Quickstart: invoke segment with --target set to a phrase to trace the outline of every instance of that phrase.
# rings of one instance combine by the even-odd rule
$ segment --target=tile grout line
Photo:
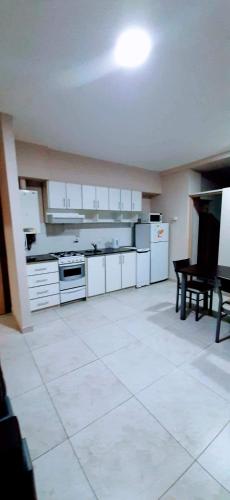
[[[80,468],[86,480],[89,485],[90,488],[94,495],[97,500],[100,500],[96,493],[96,492],[93,487],[84,468],[75,450],[71,441],[71,439],[68,439],[68,441],[70,445],[74,455],[76,458]]]
[[[157,500],[161,500],[163,497],[165,495],[172,489],[175,484],[177,484],[177,482],[179,482],[182,477],[187,473],[196,462],[196,460],[194,460],[185,470],[169,487],[170,488],[168,488],[164,491],[162,495],[159,496]]]
[[[196,458],[192,455],[190,451],[189,451],[180,443],[176,437],[172,435],[170,431],[164,426],[156,416],[152,413],[151,412],[136,396],[134,396],[135,398],[143,407],[149,414],[167,433],[174,441],[176,441],[179,446],[190,456],[193,461],[196,461]]]
[[[206,469],[205,468],[201,463],[196,460],[195,463],[197,463],[204,471],[205,472],[217,483],[228,493],[230,493],[230,489],[228,489],[217,479]]]

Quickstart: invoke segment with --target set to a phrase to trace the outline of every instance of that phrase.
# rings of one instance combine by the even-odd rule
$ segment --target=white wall
[[[175,277],[172,261],[191,257],[192,251],[191,245],[192,219],[192,201],[188,195],[200,191],[200,174],[191,170],[184,170],[176,172],[162,175],[162,194],[154,197],[152,200],[151,209],[154,211],[159,211],[163,213],[163,221],[170,223],[169,262],[169,273],[171,278]],[[196,224],[192,231],[198,230],[198,226]],[[178,219],[175,221],[171,221],[174,217]]]
[[[225,188],[222,192],[222,200],[221,217],[220,232],[219,249],[218,264],[225,266],[230,266],[230,188]]]
[[[97,243],[99,247],[108,247],[112,245],[112,239],[118,239],[120,246],[132,245],[132,230],[130,225],[122,226],[117,224],[109,225],[95,224],[82,229],[82,224],[81,226],[73,224],[46,224],[42,223],[41,228],[42,232],[36,236],[36,241],[32,246],[30,251],[27,251],[27,255],[37,255],[60,251],[64,251],[92,249],[91,242]],[[76,236],[80,243],[74,243]]]

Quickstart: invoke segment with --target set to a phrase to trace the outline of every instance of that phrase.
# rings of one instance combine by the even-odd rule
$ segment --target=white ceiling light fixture
[[[121,34],[118,39],[115,47],[114,54],[115,60],[117,65],[124,67],[130,68],[134,68],[144,63],[148,57],[150,53],[152,46],[151,39],[149,35],[144,29],[134,27],[128,29]]]

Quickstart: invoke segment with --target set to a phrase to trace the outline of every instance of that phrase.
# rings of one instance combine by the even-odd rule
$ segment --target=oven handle
[[[59,267],[63,268],[64,267],[69,269],[73,269],[77,267],[79,267],[86,264],[84,263],[86,262],[80,262],[82,263],[68,264],[59,264]]]

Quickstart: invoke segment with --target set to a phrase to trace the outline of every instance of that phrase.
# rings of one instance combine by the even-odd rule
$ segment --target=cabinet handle
[[[67,199],[63,198],[63,206],[65,209],[66,205],[66,200]]]
[[[93,203],[93,207],[96,208],[96,200],[94,200]]]
[[[38,268],[37,267],[36,272],[45,271],[46,273],[47,269],[46,267],[44,268]]]
[[[102,262],[102,266],[105,267],[105,257],[104,257]]]
[[[38,306],[44,306],[50,303],[47,301],[39,303],[38,302]]]
[[[132,210],[134,210],[135,206],[134,202],[132,202]]]
[[[37,295],[41,295],[42,294],[43,295],[48,294],[48,290],[44,290],[46,291],[37,291]]]
[[[47,282],[47,278],[43,279],[36,280],[36,283],[43,283]]]
[[[125,261],[125,256],[123,254],[122,259],[123,265]]]
[[[70,199],[68,197],[68,206],[70,209]]]

